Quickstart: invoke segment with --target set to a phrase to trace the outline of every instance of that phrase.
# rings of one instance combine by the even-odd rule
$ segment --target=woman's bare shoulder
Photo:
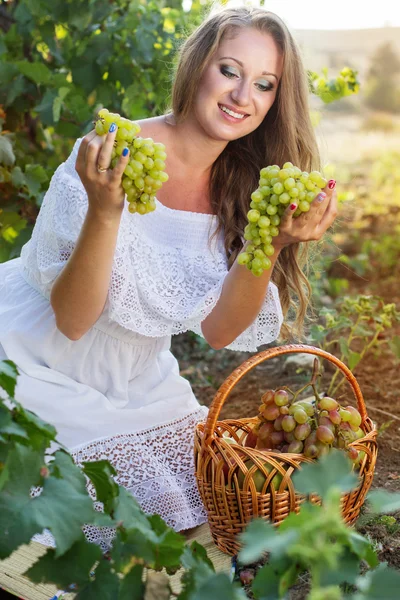
[[[167,143],[170,135],[171,126],[167,123],[164,115],[155,117],[139,120],[136,121],[141,128],[139,135],[142,137],[149,137],[153,139],[158,142]]]

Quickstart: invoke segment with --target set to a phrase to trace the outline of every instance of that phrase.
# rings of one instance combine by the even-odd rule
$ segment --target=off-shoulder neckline
[[[208,221],[217,218],[217,215],[212,214],[208,213],[203,213],[185,210],[171,208],[165,205],[156,198],[155,199],[157,207],[157,210],[161,210],[177,216],[180,216],[187,219],[196,219],[200,221]]]

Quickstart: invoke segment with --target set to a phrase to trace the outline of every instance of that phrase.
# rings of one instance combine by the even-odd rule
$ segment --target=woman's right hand
[[[115,139],[117,127],[114,131],[110,131],[104,136],[100,136],[93,130],[83,138],[78,153],[75,168],[87,192],[90,210],[101,217],[112,218],[121,214],[124,206],[125,191],[122,186],[122,175],[129,161],[129,152],[127,147],[125,156],[121,155],[115,167],[110,169],[112,151]],[[106,169],[101,171],[98,169]]]

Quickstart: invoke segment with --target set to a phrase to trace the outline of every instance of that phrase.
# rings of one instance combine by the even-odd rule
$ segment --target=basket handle
[[[327,359],[339,368],[349,382],[356,398],[359,412],[364,423],[368,416],[365,404],[361,390],[356,379],[348,367],[336,357],[324,350],[312,346],[297,344],[293,344],[273,348],[263,351],[251,357],[240,365],[227,377],[218,390],[210,406],[207,418],[205,423],[203,437],[203,443],[207,445],[211,443],[212,435],[216,425],[219,414],[229,394],[233,388],[248,371],[264,361],[284,354],[301,353],[312,354]]]

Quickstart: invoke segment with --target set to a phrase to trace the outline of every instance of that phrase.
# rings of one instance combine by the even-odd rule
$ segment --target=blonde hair
[[[258,187],[260,169],[268,165],[277,164],[281,166],[288,160],[303,170],[309,171],[320,168],[318,148],[309,115],[307,78],[298,47],[283,21],[276,15],[261,8],[241,7],[236,8],[224,8],[210,14],[202,24],[189,36],[180,48],[173,85],[171,109],[176,123],[183,122],[192,110],[201,77],[225,35],[234,35],[238,28],[253,28],[271,35],[283,57],[283,71],[274,102],[260,126],[254,131],[239,139],[229,142],[224,150],[213,164],[210,179],[210,195],[212,208],[218,219],[217,235],[223,228],[224,242],[230,269],[243,245],[242,240],[243,232],[246,225],[251,193]],[[286,319],[281,329],[280,339],[301,338],[304,334],[304,321],[310,301],[311,287],[303,268],[307,267],[308,245],[296,243],[286,247],[281,252],[275,265],[271,279],[278,286],[283,313],[286,317],[290,309],[294,309],[295,317],[290,324]]]

